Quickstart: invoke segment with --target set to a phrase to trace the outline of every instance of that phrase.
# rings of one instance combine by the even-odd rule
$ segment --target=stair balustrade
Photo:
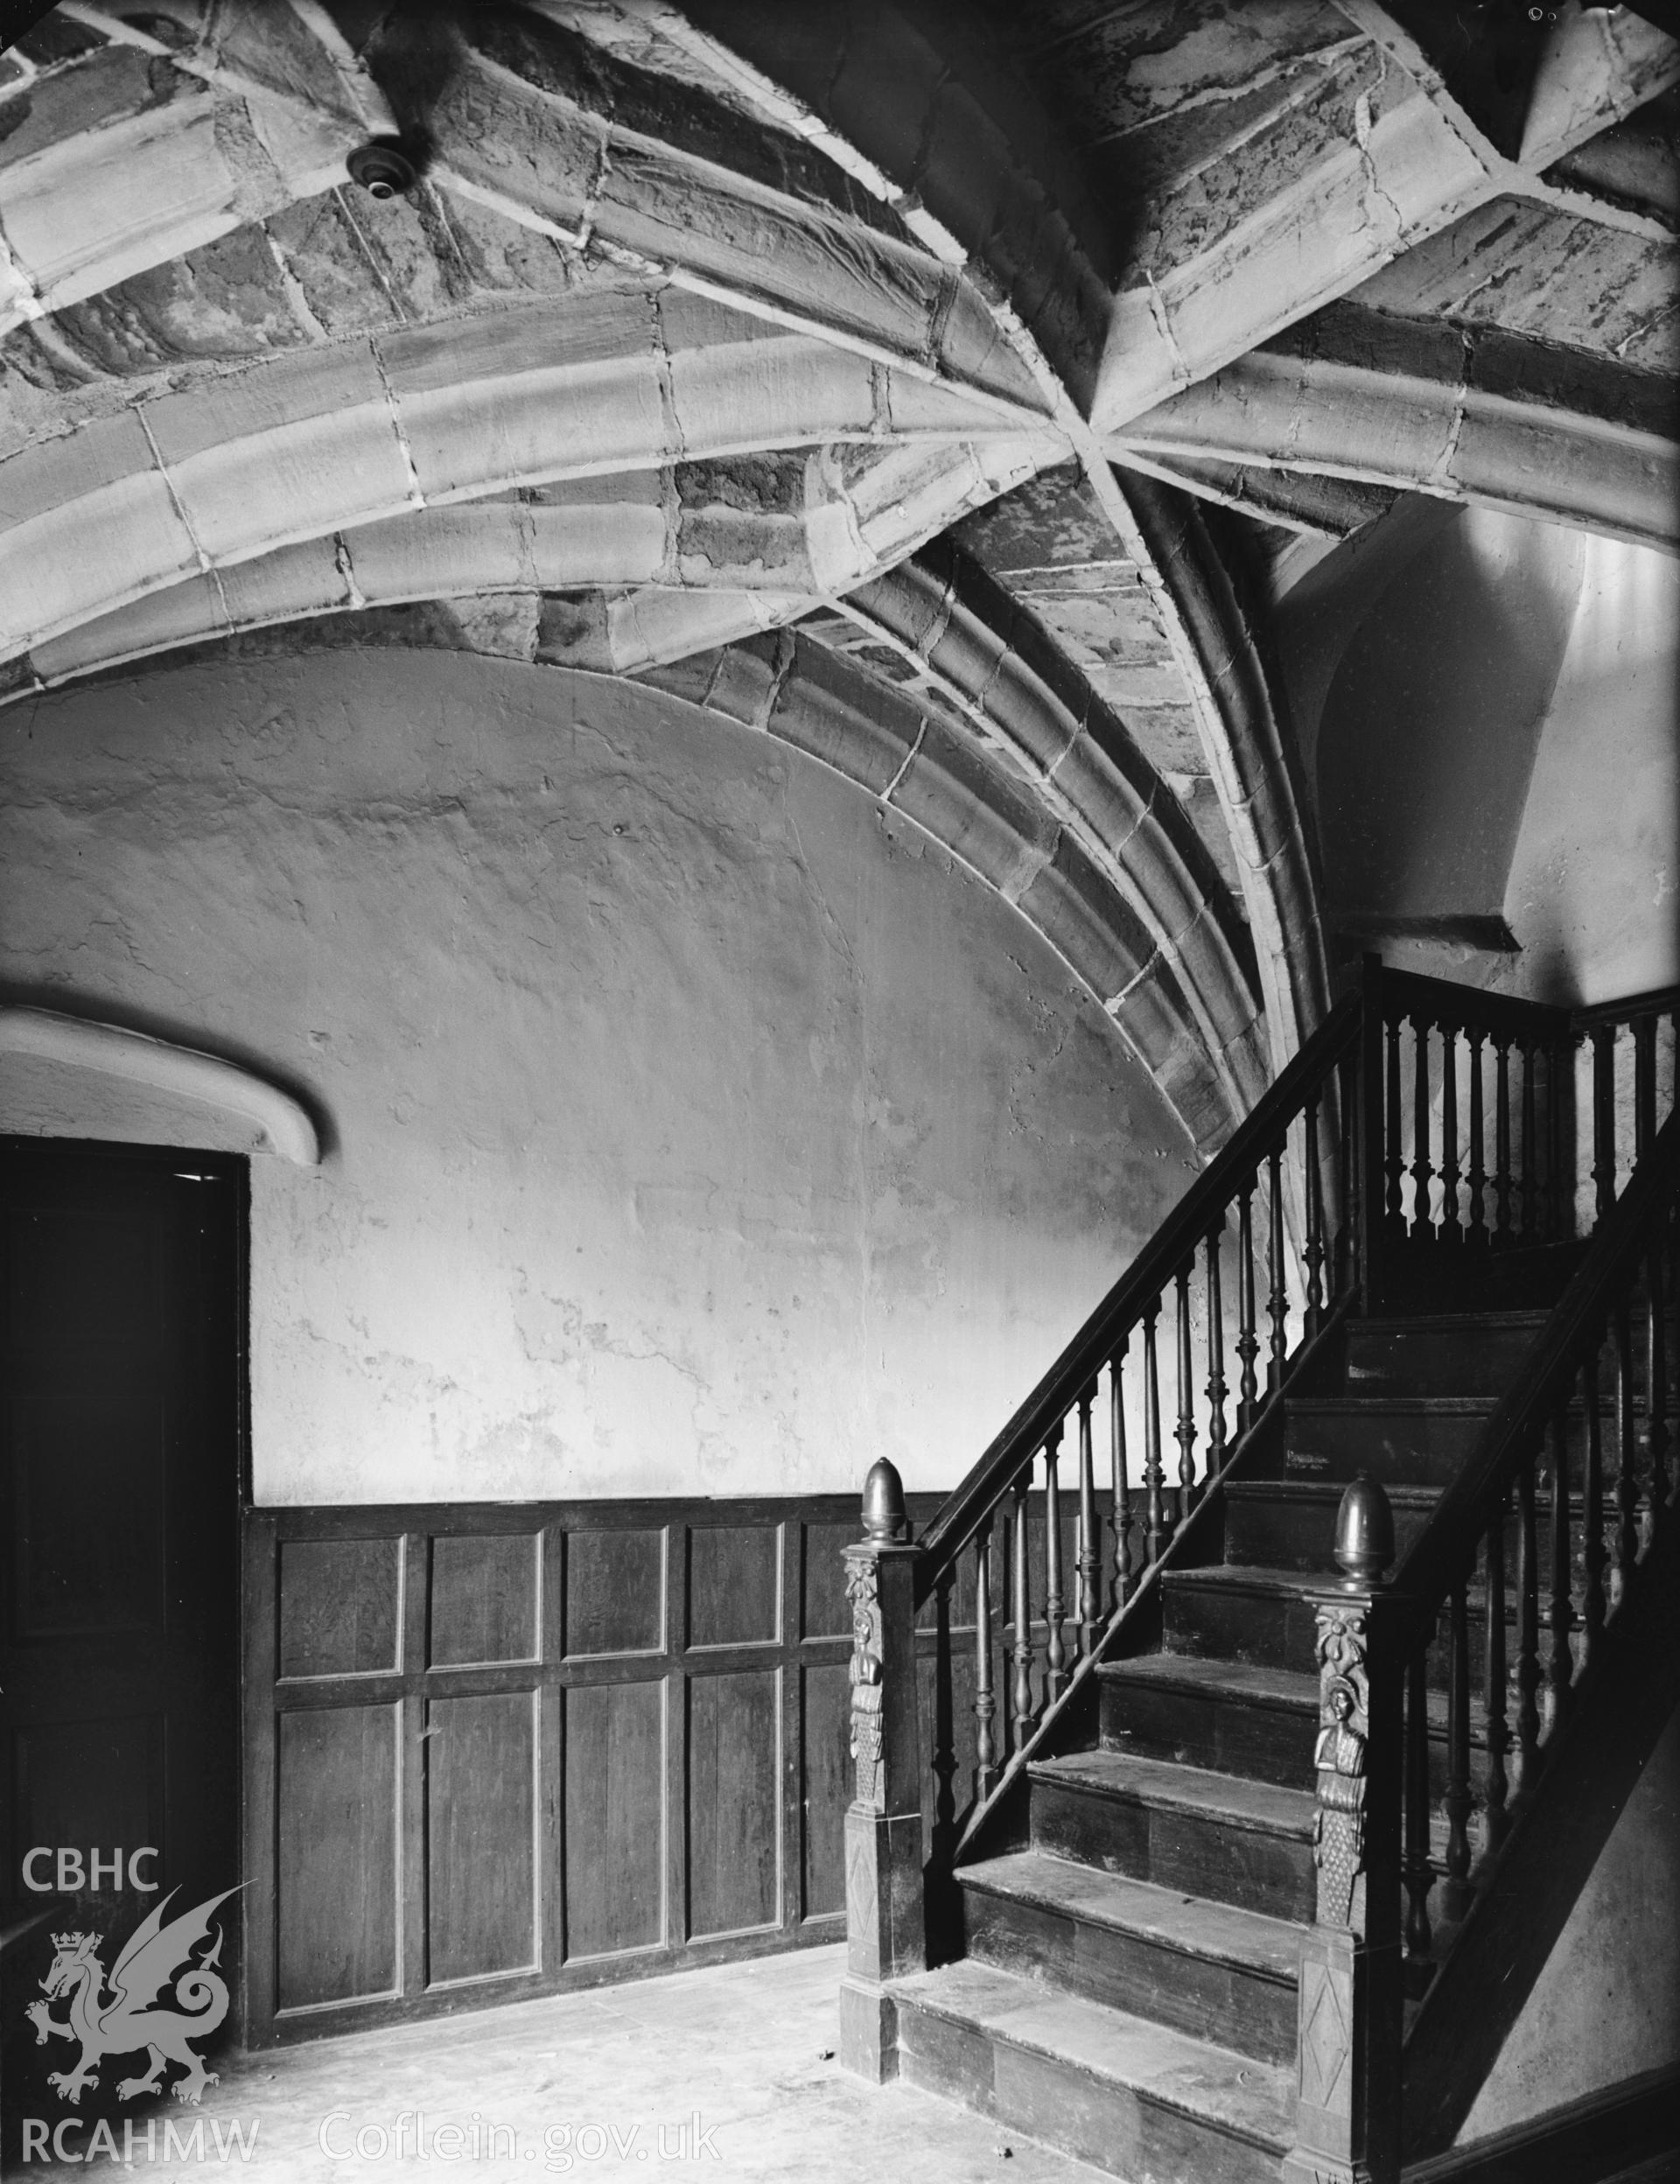
[[[1666,1301],[1672,1297],[1674,1124],[1656,1124],[1668,1103],[1675,993],[1575,1014],[1390,970],[1368,958],[1358,980],[1231,1138],[914,1544],[890,1463],[872,1471],[870,1536],[846,1553],[854,1606],[853,1740],[859,1793],[846,1822],[850,1966],[842,2017],[842,2060],[878,2080],[896,2070],[893,1982],[962,1952],[956,1872],[1019,1838],[1030,1770],[1078,1748],[1096,1727],[1099,1668],[1158,1642],[1163,1589],[1221,1557],[1226,1504],[1249,1468],[1278,1472],[1287,1403],[1353,1316],[1426,1312],[1439,1296],[1531,1306],[1568,1290],[1531,1362],[1389,1585],[1368,1565],[1312,1592],[1320,1643],[1320,1912],[1303,1944],[1297,2174],[1396,2174],[1402,2009],[1474,1902],[1485,1870],[1543,1774],[1545,1746],[1667,1516],[1670,1431]],[[917,1618],[938,1634],[918,1690]],[[1348,1869],[1326,1894],[1324,1845]]]
[[[1320,1888],[1318,1921],[1304,1944],[1298,2062],[1297,2142],[1284,2174],[1302,2183],[1400,2174],[1404,2012],[1430,1992],[1514,1827],[1542,1798],[1547,1760],[1573,1707],[1586,1701],[1603,1648],[1641,1584],[1672,1582],[1664,1558],[1674,1524],[1672,1306],[1680,1192],[1680,1115],[1657,1127],[1659,1022],[1666,1015],[1674,1054],[1672,992],[1522,1028],[1480,999],[1455,1012],[1436,992],[1410,1005],[1421,981],[1384,979],[1392,1003],[1405,1003],[1418,1054],[1411,1207],[1402,1210],[1390,1187],[1377,1250],[1376,1296],[1420,1306],[1440,1279],[1439,1247],[1462,1242],[1452,1206],[1452,1033],[1495,1041],[1495,1220],[1489,1252],[1570,1241],[1571,1058],[1579,1043],[1591,1054],[1592,1231],[1571,1277],[1479,1438],[1391,1578],[1318,1592],[1320,1744],[1353,1732],[1362,1786],[1354,1865],[1364,1884],[1352,1905],[1323,1847],[1344,1828],[1336,1771],[1319,1764]],[[1393,1005],[1381,1020],[1389,1179],[1398,1172]],[[1432,1131],[1424,1085],[1427,1033],[1444,1034],[1446,1098]],[[1435,1264],[1380,1261],[1383,1243],[1434,1247]],[[1449,1182],[1430,1220],[1425,1195],[1432,1140]],[[1618,1100],[1617,1044],[1632,1050],[1631,1099]],[[1473,1693],[1479,1686],[1481,1763],[1477,1779]],[[1520,1089],[1511,1092],[1507,1051],[1522,1054]]]
[[[1264,1430],[1295,1356],[1345,1306],[1358,1264],[1354,1243],[1362,1171],[1356,1134],[1361,996],[1352,993],[1337,1004],[956,1488],[914,1550],[912,1612],[932,1605],[939,1628],[928,1781],[872,1777],[867,1786],[873,1818],[927,1811],[929,1842],[923,1929],[891,1962],[900,1973],[949,1948],[950,1877],[956,1860],[1069,1712],[1094,1697],[1093,1672],[1123,1620],[1145,1607],[1157,1575],[1189,1542],[1197,1516],[1250,1438]],[[883,1827],[865,1838],[861,1823],[848,1846],[850,1967],[841,2035],[846,2065],[876,2079],[892,2074],[891,2009],[880,1998],[879,1905],[904,1879],[887,1869]],[[857,1623],[853,1692],[897,1691],[899,1706],[914,1712],[911,1650],[884,1635]],[[874,1746],[878,1702],[872,1696],[854,1704],[853,1754]],[[878,1558],[880,1534],[847,1551],[849,1578]],[[871,1494],[902,1497],[890,1464],[872,1470]],[[1106,1429],[1105,1489],[1096,1485],[1098,1419]],[[1071,1494],[1061,1490],[1064,1449],[1078,1467]],[[955,1619],[971,1602],[969,1628]]]

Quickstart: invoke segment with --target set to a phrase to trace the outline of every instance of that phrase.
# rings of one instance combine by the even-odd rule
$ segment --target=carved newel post
[[[1400,2076],[1403,1999],[1400,1844],[1403,1689],[1397,1627],[1401,1600],[1381,1579],[1395,1552],[1392,1515],[1381,1485],[1362,1474],[1347,1489],[1337,1514],[1335,1556],[1344,1580],[1304,1595],[1316,1611],[1320,1710],[1315,1746],[1317,1897],[1315,1920],[1303,1940],[1298,2005],[1298,2084],[1294,2145],[1282,2168],[1287,2184],[1396,2184],[1400,2174]]]
[[[856,1773],[854,1798],[846,1813],[844,1833],[849,1964],[839,1998],[842,2065],[879,2083],[897,2075],[896,2009],[885,1986],[892,1978],[926,1969],[920,1767],[916,1691],[914,1582],[918,1550],[908,1542],[901,1480],[892,1464],[881,1459],[869,1471],[863,1499],[864,1539],[844,1550],[847,1590],[852,1610],[850,1749]]]

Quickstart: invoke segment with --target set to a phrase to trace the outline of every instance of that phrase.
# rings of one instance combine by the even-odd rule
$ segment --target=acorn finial
[[[1378,1584],[1395,1555],[1395,1536],[1391,1508],[1382,1484],[1362,1471],[1348,1487],[1338,1508],[1333,1557],[1352,1588]]]
[[[906,1528],[904,1493],[900,1475],[891,1461],[882,1457],[872,1464],[865,1480],[862,1502],[862,1518],[865,1537],[884,1543],[902,1537]]]

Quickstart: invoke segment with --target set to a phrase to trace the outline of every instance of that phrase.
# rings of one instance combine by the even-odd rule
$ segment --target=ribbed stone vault
[[[1328,967],[1292,730],[1270,663],[1271,578],[1292,543],[1346,537],[1419,494],[1672,548],[1676,537],[1674,93],[1680,47],[1634,10],[1558,7],[1496,83],[1420,0],[1163,0],[1156,7],[1059,0],[991,10],[936,0],[566,0],[373,10],[330,0],[170,0],[143,11],[66,0],[0,63],[0,694],[10,698],[187,647],[434,642],[607,674],[641,675],[807,749],[920,823],[1036,922],[1157,1074],[1200,1144],[1215,1143],[1324,1010]],[[382,203],[348,180],[348,156],[374,137],[403,148],[414,186]]]

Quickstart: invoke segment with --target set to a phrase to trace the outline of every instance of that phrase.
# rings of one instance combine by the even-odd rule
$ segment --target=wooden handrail
[[[1670,985],[1603,1004],[1573,1009],[1570,1013],[1572,1024],[1578,1030],[1586,1030],[1597,1024],[1625,1025],[1641,1018],[1680,1011],[1680,985]]]
[[[1519,1040],[1526,1037],[1568,1037],[1573,1031],[1572,1013],[1566,1008],[1501,994],[1384,966],[1381,976],[1386,1017],[1399,1022],[1421,1012],[1433,1022]]]
[[[1669,1116],[1609,1212],[1600,1220],[1579,1268],[1525,1354],[1508,1393],[1498,1403],[1473,1452],[1450,1484],[1396,1572],[1393,1589],[1406,1597],[1417,1636],[1427,1626],[1452,1584],[1461,1576],[1497,1514],[1501,1497],[1541,1428],[1569,1390],[1589,1340],[1601,1327],[1647,1242],[1647,1232],[1680,1184],[1680,1110]]]
[[[1358,1038],[1363,1004],[1356,993],[1339,1002],[1185,1195],[951,1494],[921,1541],[914,1594],[918,1606],[928,1597],[938,1575],[971,1536],[1007,1488],[1110,1360],[1116,1347],[1205,1241],[1211,1228],[1281,1139],[1312,1091],[1323,1083]]]

